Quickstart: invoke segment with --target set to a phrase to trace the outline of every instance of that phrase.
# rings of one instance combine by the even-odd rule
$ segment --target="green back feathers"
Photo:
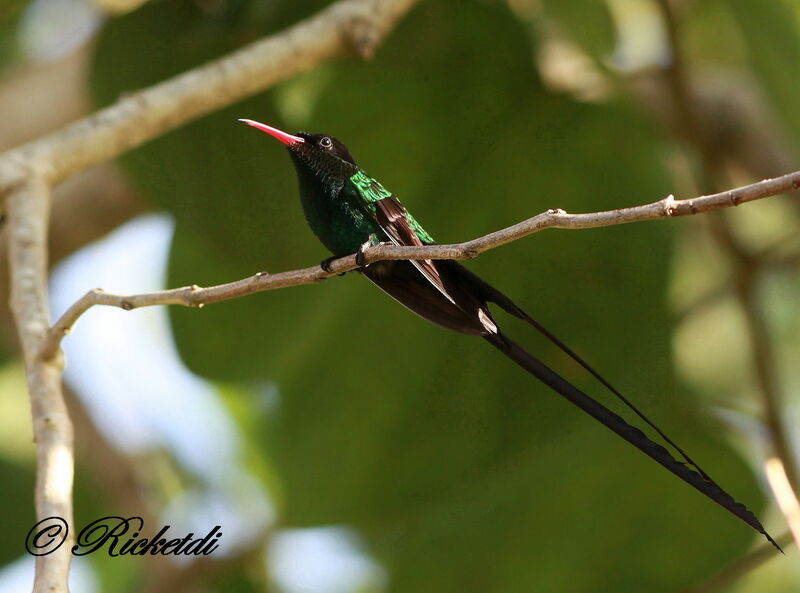
[[[363,199],[365,208],[373,215],[376,209],[375,202],[384,199],[392,199],[399,203],[397,199],[376,180],[366,175],[362,170],[349,178],[355,187],[359,196]],[[420,239],[424,243],[435,243],[434,239],[427,233],[408,211],[403,208],[405,217],[410,227]]]
[[[406,211],[405,217],[408,222],[410,227],[414,230],[415,234],[419,237],[422,242],[428,244],[435,243],[434,239],[428,234],[414,218],[411,214]]]
[[[364,199],[367,204],[372,206],[374,212],[374,206],[372,203],[385,198],[391,197],[391,193],[375,180],[369,177],[360,170],[349,179],[354,184],[360,196]]]

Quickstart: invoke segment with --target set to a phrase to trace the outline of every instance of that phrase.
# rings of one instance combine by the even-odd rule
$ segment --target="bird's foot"
[[[322,260],[319,265],[324,272],[329,273],[331,272],[331,263],[338,257],[332,256]]]
[[[339,258],[341,256],[331,256],[321,261],[319,265],[324,272],[329,273],[332,271],[331,266],[332,262]],[[346,273],[344,272],[336,275],[342,276]]]

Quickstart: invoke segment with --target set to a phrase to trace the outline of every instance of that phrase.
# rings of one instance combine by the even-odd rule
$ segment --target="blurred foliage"
[[[292,525],[347,523],[357,527],[387,566],[393,591],[459,591],[469,582],[486,591],[594,590],[599,583],[614,591],[669,591],[692,582],[747,546],[751,535],[707,502],[569,408],[478,341],[447,334],[416,319],[354,276],[308,287],[255,296],[196,311],[171,309],[176,342],[193,372],[221,381],[275,380],[281,404],[259,438],[279,469],[284,523]],[[538,79],[530,58],[530,31],[503,6],[451,1],[421,5],[397,30],[374,62],[338,64],[304,77],[308,109],[287,108],[287,98],[302,93],[289,85],[222,111],[156,141],[122,159],[138,187],[177,218],[168,285],[220,283],[257,271],[294,268],[326,256],[302,223],[291,166],[278,144],[235,123],[239,116],[282,124],[278,110],[309,117],[294,123],[342,137],[365,168],[395,191],[441,241],[455,241],[482,234],[554,205],[577,211],[623,206],[663,192],[669,184],[661,163],[664,147],[645,121],[625,104],[586,105],[546,90]],[[543,235],[486,255],[473,266],[554,327],[568,328],[568,338],[674,430],[682,441],[699,441],[691,403],[673,393],[671,410],[658,408],[662,395],[673,392],[668,370],[669,331],[664,296],[668,270],[669,239],[666,225]],[[224,41],[238,37],[229,19],[210,20],[190,2],[155,4],[108,26],[101,37],[94,78],[101,104],[125,90],[145,86],[227,49]],[[746,470],[724,447],[708,438],[691,445],[727,486],[749,502],[759,499]],[[557,20],[593,52],[608,52],[613,41],[606,11],[598,4],[599,18],[574,19],[572,11],[549,4]],[[119,59],[133,43],[148,49],[122,68]],[[531,343],[547,361],[572,373],[552,350]],[[669,570],[678,557],[683,570]]]
[[[760,78],[762,85],[781,120],[788,128],[787,136],[793,140],[795,150],[800,149],[800,110],[798,110],[798,81],[800,77],[800,36],[798,32],[800,21],[800,11],[795,0],[777,0],[765,3],[756,3],[749,0],[734,0],[724,4],[729,7],[741,29],[754,75]],[[767,30],[771,34],[763,34]]]
[[[21,364],[7,364],[0,365],[0,448],[0,479],[4,482],[3,499],[7,509],[13,509],[13,513],[4,513],[2,523],[8,534],[0,542],[0,566],[17,558],[21,551],[20,542],[24,542],[28,531],[35,522],[32,491],[35,479],[32,455],[30,450],[31,432],[29,417],[30,409],[25,397],[24,369]]]
[[[20,18],[26,5],[29,0],[4,0],[0,5],[0,72],[18,56],[17,34]]]
[[[264,293],[196,310],[170,308],[174,339],[188,368],[209,380],[226,383],[223,394],[240,426],[249,462],[278,507],[281,528],[339,524],[354,527],[386,570],[391,593],[677,591],[710,576],[746,550],[755,539],[746,527],[537,383],[480,341],[445,332],[416,318],[353,273],[318,285]],[[397,27],[373,61],[331,63],[162,137],[120,159],[135,187],[175,218],[167,285],[218,284],[253,274],[308,266],[328,256],[304,225],[291,163],[279,144],[235,121],[241,117],[332,134],[345,141],[362,167],[397,194],[439,242],[456,242],[485,234],[552,207],[586,212],[635,205],[684,188],[673,177],[677,143],[643,115],[609,64],[620,47],[655,46],[657,56],[669,56],[662,30],[654,27],[623,41],[622,15],[659,15],[654,4],[591,0],[444,0],[423,2]],[[552,329],[637,402],[737,498],[758,511],[762,498],[751,471],[704,414],[708,400],[696,395],[752,396],[742,325],[722,298],[701,321],[687,314],[676,341],[677,358],[691,389],[672,377],[670,301],[685,309],[726,280],[724,259],[689,222],[675,238],[673,224],[655,223],[572,232],[550,230],[483,255],[469,265]],[[98,106],[225,53],[315,12],[330,2],[172,0],[152,3],[107,23],[96,41],[90,81]],[[712,1],[687,4],[684,14],[687,60],[730,69],[756,83],[790,143],[800,139],[797,110],[798,10],[787,0],[765,3]],[[550,85],[537,60],[554,37],[572,47],[610,81],[591,103]],[[500,316],[510,333],[557,370],[602,397],[602,391],[526,327]],[[138,585],[135,563],[94,558],[104,590],[127,590]],[[797,334],[796,283],[772,281],[769,289],[784,295],[773,316],[788,342]],[[209,579],[211,591],[260,591],[263,575],[238,570]],[[0,475],[14,479],[13,500],[30,491],[31,471],[0,459]],[[778,213],[754,231],[755,242],[792,232],[791,217]],[[80,517],[98,516],[115,501],[80,493]],[[264,406],[265,384],[273,387],[277,405]],[[0,562],[13,559],[16,543],[0,549]],[[12,532],[29,524],[27,514],[12,526]]]
[[[13,514],[4,513],[3,527],[7,534],[0,543],[0,566],[17,558],[23,549],[21,543],[25,541],[28,532],[36,522],[32,495],[35,479],[34,471],[32,465],[23,465],[0,458],[0,475],[4,481],[3,500],[6,508],[15,510]]]
[[[544,0],[544,15],[551,20],[567,36],[582,47],[592,56],[599,58],[610,55],[613,51],[616,40],[613,20],[609,11],[609,6],[604,2],[580,0]]]

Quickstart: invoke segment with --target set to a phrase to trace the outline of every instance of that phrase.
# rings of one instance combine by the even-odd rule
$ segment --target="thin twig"
[[[800,504],[790,482],[784,463],[779,457],[771,457],[765,463],[765,472],[771,488],[780,509],[786,519],[795,542],[800,548]]]
[[[230,54],[143,90],[127,94],[113,105],[56,132],[0,155],[0,196],[6,193],[25,180],[29,167],[35,166],[51,185],[74,173],[115,157],[191,120],[219,109],[310,69],[322,62],[346,55],[371,56],[377,45],[393,26],[418,0],[342,0],[311,17],[279,33],[258,41]]]
[[[47,270],[47,231],[50,201],[49,188],[44,179],[32,174],[27,182],[11,193],[8,204],[9,246],[11,286],[11,307],[14,315],[23,352],[30,395],[34,439],[36,444],[37,470],[35,497],[37,520],[41,521],[49,517],[59,517],[69,526],[73,525],[72,508],[73,461],[73,430],[61,389],[61,364],[57,356],[44,361],[38,354],[49,327],[46,284]],[[66,540],[56,551],[36,558],[34,593],[47,593],[66,590],[73,535],[71,530]]]
[[[47,309],[47,233],[50,211],[50,188],[59,181],[90,166],[115,157],[185,123],[262,90],[279,81],[308,70],[321,62],[352,53],[369,58],[382,38],[417,0],[343,0],[282,32],[144,90],[126,95],[113,105],[59,131],[0,155],[0,216],[8,202],[11,304],[24,356],[30,396],[37,455],[36,512],[39,520],[56,517],[62,532],[73,525],[72,490],[74,468],[73,429],[61,390],[61,360],[58,355],[58,341],[49,356],[41,357],[43,338],[51,342]],[[33,593],[68,592],[69,563],[74,534],[70,530],[57,550],[37,557]]]
[[[104,164],[73,176],[54,189],[52,199],[52,208],[48,242],[48,263],[51,267],[79,248],[106,235],[113,229],[132,218],[145,212],[148,205],[123,181],[122,176],[111,164]],[[13,352],[18,348],[14,323],[8,306],[9,284],[6,232],[5,228],[0,228],[0,351]]]
[[[653,203],[621,209],[581,214],[571,214],[561,210],[549,210],[517,224],[464,243],[447,245],[433,245],[418,247],[405,247],[390,245],[376,245],[365,250],[363,262],[409,259],[470,259],[483,252],[511,242],[547,228],[574,229],[595,228],[639,221],[691,215],[736,205],[800,188],[800,171],[716,194],[677,201],[671,196]],[[94,305],[116,306],[127,310],[148,306],[173,304],[194,307],[268,290],[319,282],[328,277],[358,268],[354,254],[333,261],[328,272],[318,266],[275,274],[260,273],[243,280],[206,288],[192,286],[128,296],[110,294],[98,289],[89,291],[66,311],[52,328],[42,346],[40,356],[46,360],[56,355],[61,341],[82,314]]]

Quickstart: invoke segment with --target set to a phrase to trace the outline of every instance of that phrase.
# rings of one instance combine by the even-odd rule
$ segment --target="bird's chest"
[[[314,233],[327,249],[335,255],[346,255],[357,251],[360,246],[369,239],[371,234],[376,234],[380,240],[385,240],[384,234],[378,225],[341,191],[331,191],[323,194],[316,192],[310,195],[301,189],[301,199],[304,213],[309,225]]]

